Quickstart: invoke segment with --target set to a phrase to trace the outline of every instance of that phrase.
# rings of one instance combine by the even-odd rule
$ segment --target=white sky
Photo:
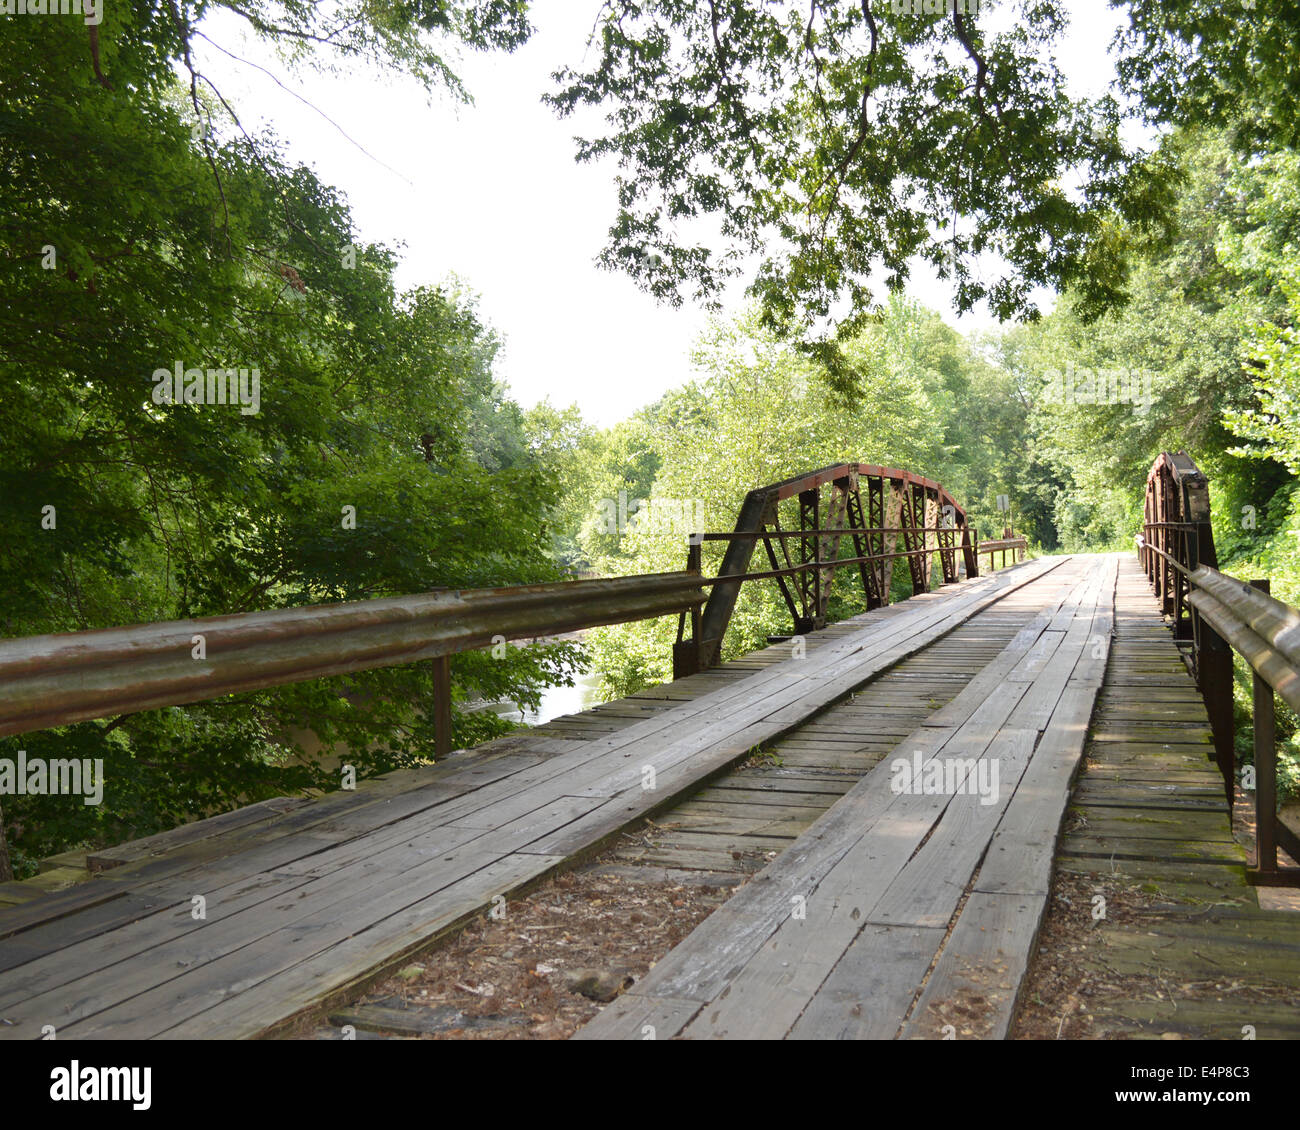
[[[291,158],[313,167],[321,179],[345,193],[363,239],[400,246],[399,287],[439,283],[453,274],[480,296],[480,313],[506,340],[497,373],[526,407],[548,397],[556,405],[577,404],[588,421],[607,427],[690,377],[689,348],[706,319],[701,309],[662,307],[625,277],[595,267],[616,204],[613,165],[577,165],[572,137],[583,130],[579,119],[561,120],[539,101],[555,68],[580,63],[600,0],[538,0],[533,9],[534,37],[513,55],[464,53],[458,71],[476,101],[471,107],[429,97],[414,82],[362,72],[344,78],[288,72],[244,31],[242,21],[221,9],[202,28],[220,46],[268,68],[374,156],[367,156],[317,113],[253,68],[235,62],[199,39],[195,60],[238,111],[247,129],[268,125],[287,143]],[[1060,60],[1077,93],[1100,94],[1114,73],[1105,55],[1117,21],[1103,0],[1074,0],[1074,20]],[[967,332],[996,324],[984,310],[956,319],[949,289],[918,263],[908,292]],[[989,26],[996,27],[1009,11],[990,12]]]

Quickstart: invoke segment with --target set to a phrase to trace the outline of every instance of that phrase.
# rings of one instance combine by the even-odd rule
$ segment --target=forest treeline
[[[666,302],[710,301],[757,256],[745,310],[718,311],[671,392],[611,429],[592,426],[580,405],[519,406],[494,373],[500,338],[472,294],[451,280],[398,290],[396,252],[359,234],[345,194],[293,159],[274,133],[253,133],[195,58],[218,10],[302,69],[380,68],[467,100],[453,61],[463,51],[511,52],[532,34],[526,0],[407,0],[354,7],[305,0],[119,0],[96,16],[6,15],[0,29],[0,524],[0,631],[10,637],[429,591],[682,567],[686,527],[728,528],[748,488],[841,459],[900,465],[944,482],[986,534],[1000,527],[999,494],[1039,551],[1133,547],[1145,471],[1160,449],[1186,449],[1210,476],[1223,565],[1271,577],[1280,596],[1300,600],[1296,317],[1300,304],[1293,8],[1243,18],[1187,0],[1127,0],[1117,95],[1074,100],[1052,54],[1066,20],[1064,0],[1036,0],[1013,31],[994,39],[937,15],[878,23],[858,0],[704,6],[651,0],[600,7],[588,72],[560,70],[548,99],[560,114],[601,107],[611,130],[578,142],[580,159],[616,158],[618,202],[602,261]],[[102,805],[5,794],[1,822],[19,875],[55,851],[122,842],[264,797],[338,787],[337,765],[312,749],[344,751],[361,776],[429,760],[434,748],[430,667],[414,664],[0,739],[0,759],[102,759],[108,775]],[[667,676],[671,624],[602,629],[589,639],[454,656],[455,744],[469,746],[510,726],[494,712],[466,707],[503,698],[528,705],[588,663],[615,694]],[[933,263],[964,310],[983,300],[1015,327],[972,338],[903,296],[912,257]],[[750,586],[726,646],[740,651],[787,627],[775,593]],[[1154,126],[1158,143],[1132,147],[1120,135],[1126,112]],[[244,403],[214,398],[213,374],[238,374]],[[707,217],[723,244],[711,249],[691,225]],[[858,610],[849,585],[834,595],[834,615]],[[1041,320],[1037,294],[1060,294]]]

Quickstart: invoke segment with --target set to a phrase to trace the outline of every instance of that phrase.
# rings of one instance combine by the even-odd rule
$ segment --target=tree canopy
[[[1021,0],[1013,5],[867,0],[757,3],[752,0],[609,0],[601,7],[590,62],[558,71],[550,101],[562,115],[584,105],[604,108],[608,130],[579,140],[579,159],[613,158],[620,165],[619,202],[602,259],[666,301],[715,300],[733,278],[746,277],[764,324],[818,357],[835,387],[850,387],[857,376],[842,349],[878,311],[882,290],[902,288],[918,260],[952,283],[958,312],[984,301],[1001,320],[1037,318],[1042,287],[1072,291],[1079,312],[1091,319],[1128,301],[1131,266],[1146,244],[1167,235],[1175,220],[1178,165],[1163,146],[1130,141],[1124,123],[1234,126],[1242,148],[1294,139],[1296,12],[1285,6],[1266,15],[1192,0],[1111,0],[1129,20],[1115,41],[1121,88],[1093,100],[1073,95],[1056,57],[1075,7],[1064,0]]]

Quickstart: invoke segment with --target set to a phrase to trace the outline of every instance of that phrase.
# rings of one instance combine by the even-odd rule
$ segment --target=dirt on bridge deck
[[[357,1003],[332,1011],[328,1024],[308,1023],[293,1034],[318,1039],[383,1038],[551,1040],[567,1039],[600,1011],[602,1003],[642,977],[701,921],[719,907],[748,875],[623,865],[615,849],[580,869],[557,876],[526,896],[503,905],[498,919],[483,914],[458,934],[366,993]]]

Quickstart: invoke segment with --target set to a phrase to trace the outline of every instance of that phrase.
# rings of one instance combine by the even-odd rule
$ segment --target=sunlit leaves
[[[834,388],[851,388],[854,376],[838,353],[866,324],[881,288],[904,286],[914,257],[925,258],[954,286],[960,310],[985,299],[1001,319],[1037,315],[1036,286],[1072,286],[1085,309],[1102,310],[1122,302],[1128,247],[1108,236],[1107,218],[1115,213],[1140,233],[1166,218],[1172,199],[1138,154],[1120,144],[1116,102],[1071,99],[1053,55],[1067,14],[1056,0],[1021,5],[1019,17],[997,35],[985,34],[986,15],[897,13],[881,0],[815,0],[811,5],[744,1],[616,0],[602,8],[591,64],[559,71],[551,103],[563,115],[587,104],[605,109],[609,130],[579,141],[580,159],[615,157],[620,165],[619,205],[601,263],[628,273],[659,299],[715,301],[732,279],[745,276],[767,329],[808,345]]]

